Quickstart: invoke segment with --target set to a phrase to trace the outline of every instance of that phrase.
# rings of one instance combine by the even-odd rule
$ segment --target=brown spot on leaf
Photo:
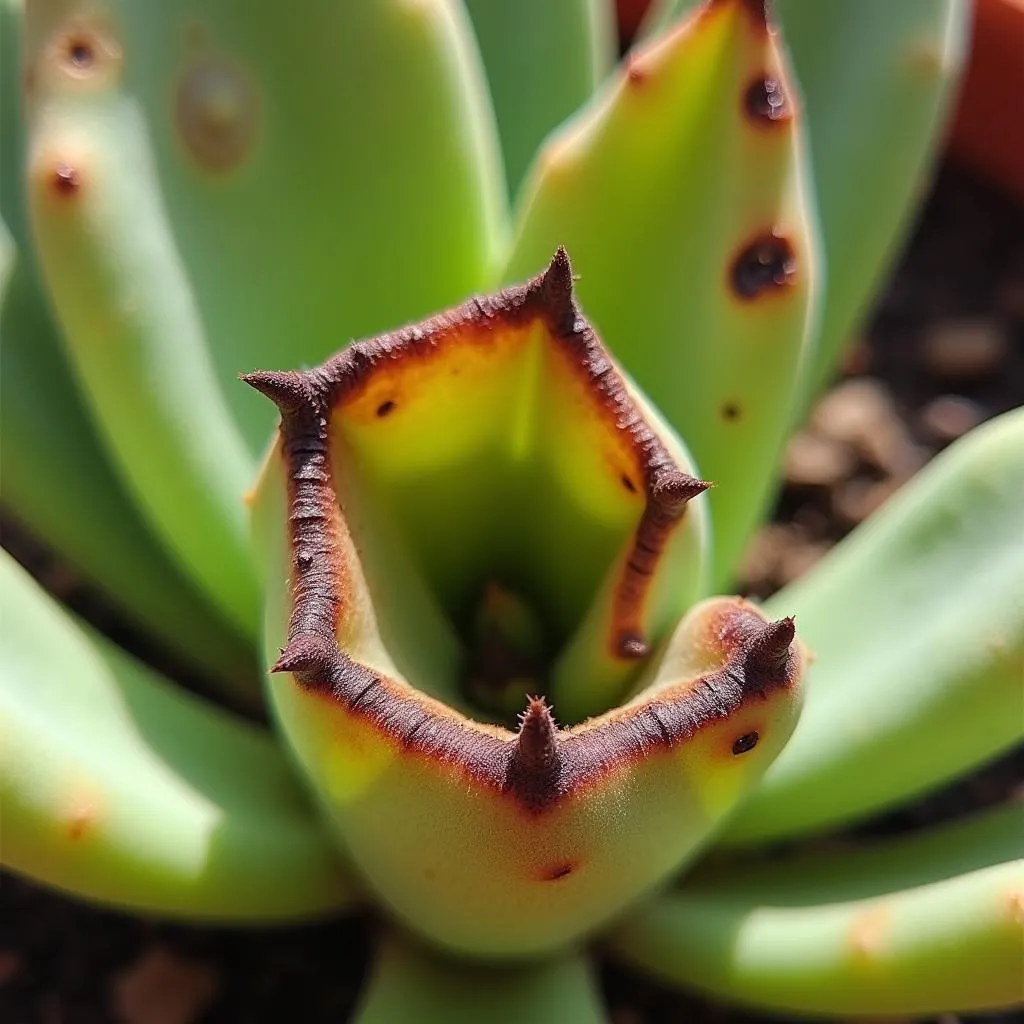
[[[743,300],[753,300],[780,289],[793,285],[797,275],[796,257],[792,246],[788,240],[773,231],[760,235],[741,249],[735,258],[730,269],[729,278],[733,293]]]
[[[84,72],[90,69],[94,62],[95,54],[91,40],[86,37],[75,36],[68,40],[66,46],[66,58],[79,72]]]
[[[734,421],[740,418],[741,412],[740,406],[734,402],[726,402],[721,408],[721,415],[724,420],[729,421]]]
[[[619,635],[616,645],[616,652],[623,659],[638,660],[645,657],[649,652],[649,646],[643,637],[633,632],[625,632]]]
[[[222,173],[238,165],[251,150],[258,126],[259,106],[257,93],[248,76],[238,67],[226,61],[204,58],[193,63],[180,79],[174,101],[175,122],[180,136],[190,154],[199,165],[208,171]]]
[[[539,880],[546,882],[553,882],[558,881],[567,877],[576,869],[577,865],[572,861],[565,861],[556,863],[543,869],[539,874]]]
[[[733,742],[731,750],[733,755],[738,756],[750,751],[757,745],[759,738],[759,733],[756,731],[750,731],[740,736]]]
[[[628,85],[635,88],[643,85],[649,79],[649,72],[642,64],[634,53],[629,53],[625,59],[625,77]]]
[[[122,48],[116,37],[101,18],[76,18],[71,24],[65,24],[47,47],[44,57],[44,75],[47,67],[56,69],[59,76],[72,79],[80,86],[88,84],[89,88],[104,87],[111,84],[116,78],[122,66]]]
[[[61,164],[52,173],[51,182],[53,190],[57,195],[63,198],[69,198],[77,194],[81,186],[80,175],[75,168],[67,164]]]
[[[765,74],[754,79],[745,91],[743,103],[745,113],[756,123],[762,125],[779,125],[792,119],[792,109],[780,79]]]

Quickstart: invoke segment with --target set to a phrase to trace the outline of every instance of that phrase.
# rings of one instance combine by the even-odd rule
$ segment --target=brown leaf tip
[[[557,727],[551,710],[543,696],[537,697],[529,696],[526,711],[520,715],[520,724],[506,773],[506,787],[526,803],[534,806],[549,803],[556,790],[561,766]]]
[[[699,480],[679,470],[670,470],[660,473],[653,482],[650,495],[652,502],[665,512],[678,513],[694,498],[712,486],[710,482]]]
[[[577,322],[580,318],[573,296],[573,274],[568,254],[564,246],[559,246],[548,267],[535,281],[536,293],[552,327],[556,332],[564,336],[573,334],[577,328]]]
[[[748,676],[755,679],[766,678],[776,678],[786,673],[796,632],[794,617],[788,616],[779,620],[767,623],[750,639],[746,659],[746,671]]]
[[[254,371],[241,375],[240,379],[272,400],[284,415],[310,404],[310,397],[304,374],[299,371]]]
[[[298,634],[290,639],[280,656],[271,668],[269,672],[311,673],[326,676],[336,655],[336,645],[330,640],[317,634]]]

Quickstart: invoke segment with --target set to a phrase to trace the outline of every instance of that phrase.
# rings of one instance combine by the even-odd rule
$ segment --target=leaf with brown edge
[[[520,287],[471,301],[418,325],[356,344],[310,372],[252,374],[247,380],[279,402],[283,427],[253,500],[257,549],[266,560],[268,646],[274,671],[270,688],[280,724],[350,859],[392,912],[413,929],[447,948],[489,956],[528,955],[565,945],[607,919],[683,864],[772,760],[796,723],[803,658],[788,620],[772,625],[751,605],[729,597],[703,603],[679,622],[700,574],[700,481],[687,472],[681,449],[622,375],[574,304],[569,260],[561,250],[545,273]],[[527,597],[546,628],[551,674],[538,676],[516,732],[474,717],[461,684],[474,596],[494,581]],[[627,705],[576,725],[552,689],[575,650],[589,645],[590,664],[624,660],[613,700],[631,687],[641,690]],[[587,677],[562,687],[565,695],[587,694]]]

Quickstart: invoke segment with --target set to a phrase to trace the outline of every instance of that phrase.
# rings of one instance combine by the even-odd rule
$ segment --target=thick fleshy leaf
[[[802,659],[789,619],[772,624],[738,598],[701,603],[673,630],[694,589],[692,571],[674,550],[677,535],[699,534],[698,506],[686,507],[702,486],[682,471],[572,302],[569,263],[560,252],[547,272],[524,286],[472,302],[415,327],[355,345],[312,372],[252,373],[247,380],[276,400],[282,412],[282,436],[258,488],[255,507],[257,548],[267,559],[268,647],[276,659],[271,697],[286,737],[354,862],[383,901],[411,927],[440,945],[481,956],[524,956],[566,945],[607,919],[690,858],[782,747],[796,720]],[[492,581],[532,599],[569,651],[585,636],[592,656],[576,665],[583,672],[622,667],[642,690],[627,706],[563,731],[542,698],[530,698],[517,732],[476,722],[450,707],[458,678],[438,686],[438,665],[458,665],[458,645],[422,623],[447,617],[449,639],[462,596]],[[679,576],[672,591],[659,568],[665,559]],[[439,548],[446,553],[438,567],[426,565]],[[457,576],[461,545],[472,549]],[[388,519],[403,527],[380,534]]]
[[[465,0],[482,54],[501,137],[506,176],[510,191],[514,194],[542,139],[558,124],[577,110],[588,98],[614,62],[613,4],[608,0],[506,0]]]
[[[660,978],[704,990],[725,1001],[746,1003],[781,1014],[919,1016],[1019,1006],[1024,997],[1024,837],[1021,806],[1015,805],[960,823],[848,849],[802,853],[755,863],[744,861],[698,871],[674,891],[629,916],[612,934],[613,949],[630,963],[656,973]]]
[[[547,958],[530,965],[505,968],[452,962],[419,948],[395,934],[381,940],[368,986],[352,1024],[395,1024],[406,1021],[421,1024],[559,1024],[602,1024],[606,1019],[591,968],[580,954]]]
[[[980,427],[937,458],[870,520],[804,577],[778,594],[766,607],[793,614],[814,656],[809,674],[807,706],[794,738],[727,831],[726,842],[758,842],[830,826],[883,809],[957,776],[1020,741],[1024,731],[1024,413],[1017,410]]]
[[[184,579],[142,523],[107,462],[63,363],[48,313],[29,266],[19,255],[10,277],[0,288],[0,335],[3,351],[3,373],[0,379],[0,456],[3,502],[32,535],[50,546],[92,585],[100,590],[134,626],[157,640],[198,670],[231,699],[255,706],[261,697],[255,652]]]
[[[702,475],[717,485],[710,496],[715,542],[714,584],[720,587],[769,496],[774,466],[792,411],[805,337],[811,318],[817,271],[810,212],[804,186],[796,107],[783,61],[756,5],[742,0],[716,0],[658,42],[635,54],[580,115],[548,140],[520,196],[516,234],[505,279],[520,279],[560,243],[573,254],[581,302],[615,356],[688,443]]]
[[[428,312],[477,288],[492,275],[502,224],[500,157],[466,15],[453,0],[426,3],[308,0],[280,13],[231,0],[177,4],[64,1],[30,8],[26,36],[29,126],[29,197],[44,274],[94,414],[138,502],[183,566],[235,622],[252,629],[257,601],[245,544],[241,499],[272,421],[267,410],[234,379],[251,365],[315,361],[349,338]]]
[[[209,920],[270,921],[318,914],[350,904],[355,897],[327,838],[296,788],[288,765],[267,733],[178,690],[68,617],[6,554],[0,554],[0,801],[3,807],[2,861],[8,868],[92,900],[149,912]]]
[[[37,538],[55,550],[142,629],[186,659],[236,699],[252,702],[260,697],[254,653],[183,579],[141,522],[108,463],[64,363],[51,314],[39,288],[25,228],[21,191],[23,136],[19,99],[20,68],[17,44],[21,31],[21,0],[5,0],[0,6],[0,232],[8,234],[0,260],[0,337],[3,371],[0,377],[0,457],[3,505]]]
[[[924,196],[930,169],[963,64],[971,8],[968,0],[775,0],[774,7],[805,109],[826,276],[821,319],[815,344],[803,375],[802,401],[805,405],[830,376],[844,345],[853,340],[856,323],[868,310],[874,292],[890,270],[913,216]],[[694,0],[654,0],[646,29],[663,26],[694,6]]]

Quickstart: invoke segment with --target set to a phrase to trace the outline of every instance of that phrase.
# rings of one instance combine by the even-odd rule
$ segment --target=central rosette
[[[246,380],[275,400],[282,413],[281,438],[257,492],[255,515],[260,551],[279,551],[268,572],[268,624],[273,643],[288,623],[271,693],[283,729],[355,864],[399,917],[442,944],[480,954],[528,954],[569,941],[600,923],[683,862],[780,750],[795,723],[801,659],[790,619],[770,624],[746,602],[724,598],[700,603],[705,528],[699,494],[707,487],[691,473],[683,446],[623,376],[574,304],[569,260],[561,250],[545,273],[524,286],[476,300],[418,325],[351,346],[316,370],[252,373]],[[515,733],[492,723],[514,708],[525,709]]]

